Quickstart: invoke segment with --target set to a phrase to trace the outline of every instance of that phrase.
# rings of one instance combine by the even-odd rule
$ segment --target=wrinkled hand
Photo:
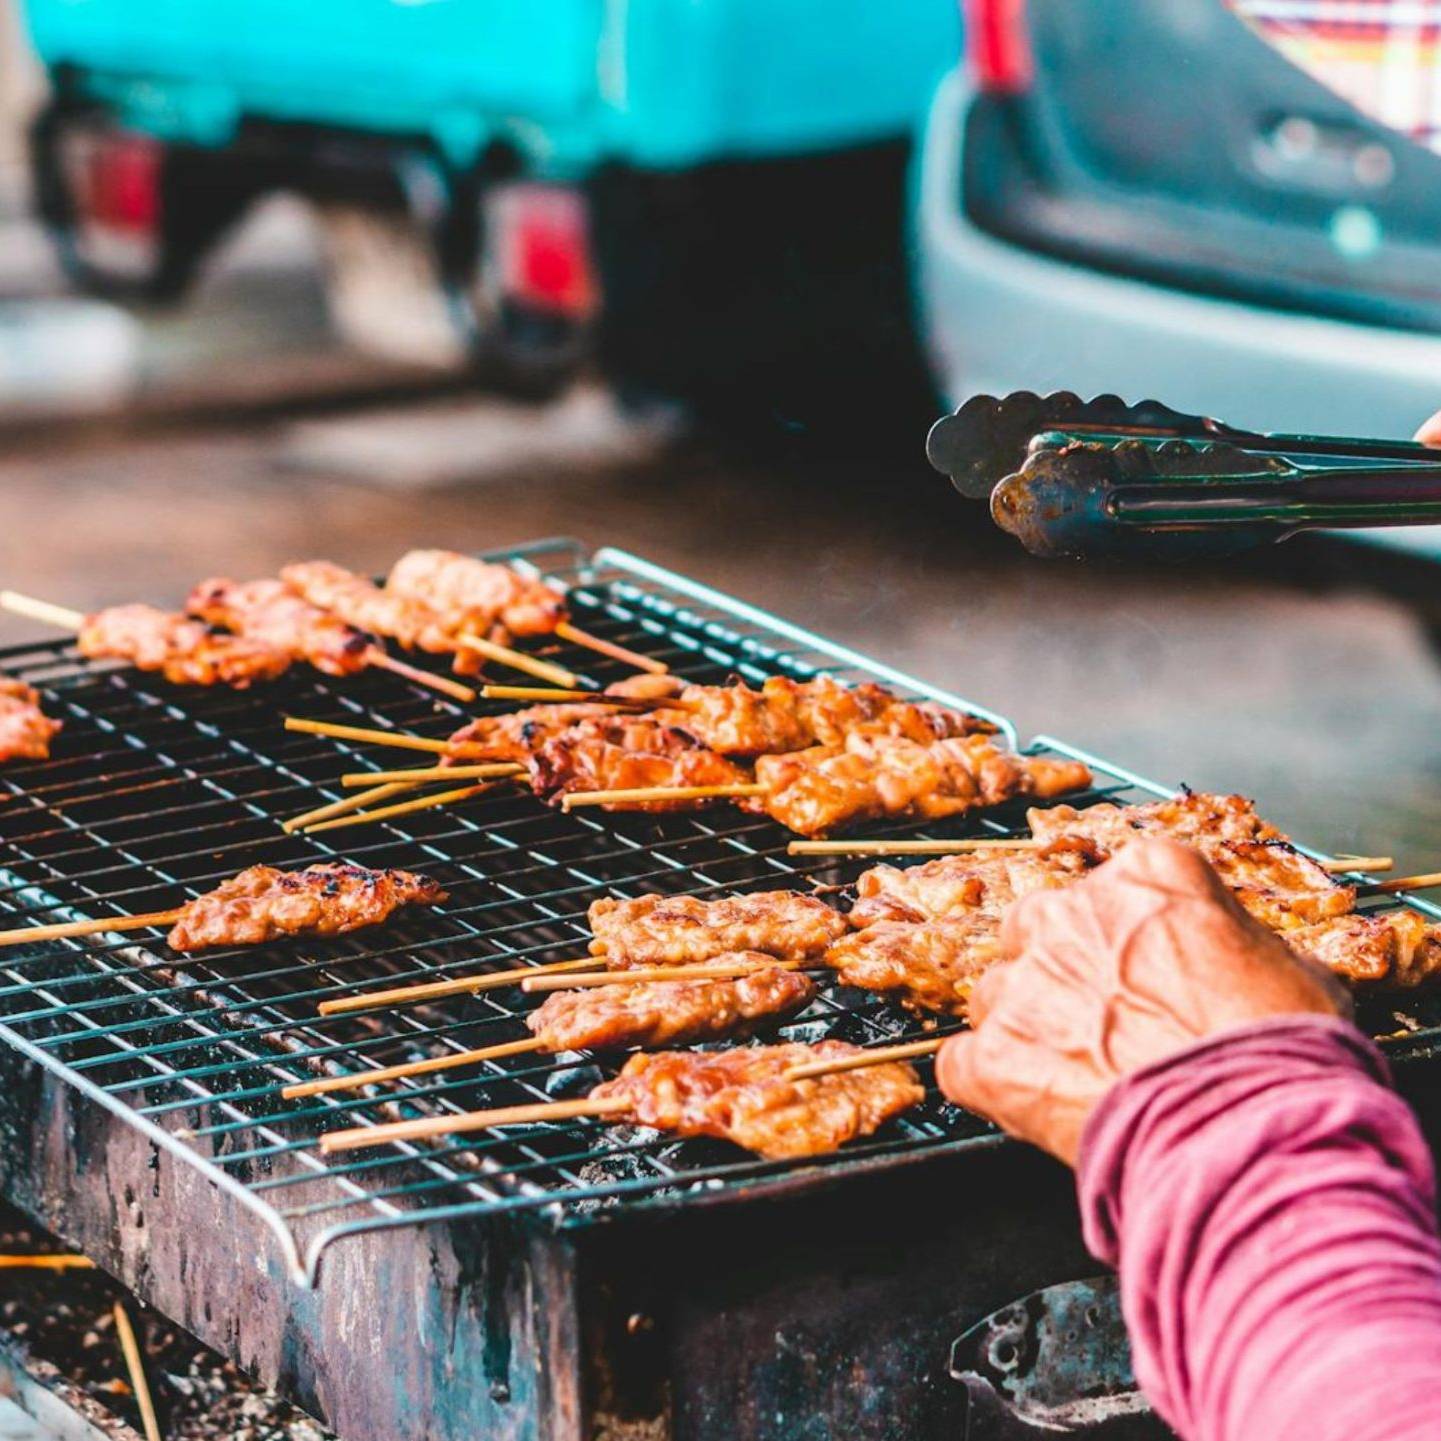
[[[1008,909],[1000,940],[1009,959],[984,973],[971,996],[972,1031],[950,1040],[937,1057],[937,1079],[948,1098],[997,1121],[1005,1130],[1074,1165],[1087,1118],[1106,1092],[1121,1078],[1214,1032],[1257,1020],[1301,1012],[1346,1014],[1347,993],[1327,971],[1302,958],[1243,911],[1199,853],[1169,840],[1135,841],[1086,880],[1064,889],[1034,893]]]

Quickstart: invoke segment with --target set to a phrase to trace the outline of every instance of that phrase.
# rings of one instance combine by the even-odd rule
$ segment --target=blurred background
[[[1023,734],[1054,733],[1163,781],[1246,791],[1314,844],[1432,865],[1441,855],[1435,534],[1299,540],[1243,560],[1182,569],[1083,567],[1031,560],[925,465],[928,423],[978,391],[1111,390],[1261,428],[1406,437],[1441,401],[1440,4],[1257,0],[966,0],[307,0],[0,0],[0,583],[79,609],[133,598],[173,604],[202,574],[262,575],[318,555],[377,572],[412,544],[481,549],[557,533],[632,549],[1014,716]],[[7,616],[0,642],[42,633]]]

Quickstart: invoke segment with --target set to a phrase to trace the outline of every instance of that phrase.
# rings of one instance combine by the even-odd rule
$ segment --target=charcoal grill
[[[387,676],[295,678],[249,693],[178,690],[141,673],[83,661],[63,642],[0,651],[0,666],[38,686],[65,729],[51,761],[5,772],[0,815],[7,925],[145,911],[172,905],[254,861],[299,864],[338,857],[423,870],[448,886],[450,903],[356,936],[212,953],[180,963],[165,948],[111,936],[7,950],[0,966],[0,1182],[7,1197],[93,1256],[150,1302],[354,1441],[454,1441],[460,1438],[958,1436],[970,1413],[967,1390],[947,1370],[950,1344],[1022,1294],[1094,1272],[1075,1231],[1067,1176],[936,1097],[866,1142],[806,1164],[763,1162],[723,1145],[580,1120],[325,1160],[316,1138],[335,1127],[581,1094],[609,1069],[522,1056],[361,1093],[281,1101],[288,1083],[517,1038],[533,999],[511,990],[319,1019],[320,999],[578,954],[589,902],[601,894],[708,893],[850,880],[865,862],[789,857],[781,828],[730,807],[669,816],[562,815],[503,785],[467,805],[311,837],[283,836],[278,820],[333,797],[340,771],[392,764],[393,753],[283,731],[281,713],[447,734],[460,712]],[[556,539],[497,555],[566,585],[579,624],[700,682],[828,672],[987,712],[634,556]],[[883,1042],[916,1035],[915,1023],[878,998],[832,986],[781,1036]],[[1441,1037],[1441,1004],[1420,998],[1365,1018],[1404,1063],[1429,1059]],[[1118,766],[1041,737],[1028,750],[1084,758],[1098,777],[1094,799],[1135,800],[1167,792]],[[1021,822],[1019,805],[966,825],[880,828],[897,836],[1004,832]],[[564,663],[602,684],[622,673],[588,652],[561,652]]]

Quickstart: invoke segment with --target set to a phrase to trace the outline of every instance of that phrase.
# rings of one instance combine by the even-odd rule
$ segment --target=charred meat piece
[[[912,1066],[894,1062],[798,1081],[787,1080],[784,1073],[801,1064],[856,1055],[862,1049],[837,1041],[736,1048],[718,1052],[669,1051],[632,1056],[618,1077],[590,1093],[595,1100],[624,1099],[636,1122],[683,1136],[707,1136],[729,1140],[767,1159],[791,1159],[830,1153],[854,1138],[865,1136],[921,1101],[925,1093]]]
[[[261,944],[284,936],[341,934],[385,921],[396,910],[409,904],[434,906],[446,900],[446,893],[433,880],[402,870],[373,869],[336,861],[291,872],[256,864],[188,903],[167,938],[172,949],[189,952],[210,947]]]
[[[842,746],[816,747],[788,755],[760,757],[756,763],[756,779],[767,787],[768,795],[742,803],[767,813],[793,831],[806,836],[822,835],[857,822],[878,817],[932,819],[962,814],[1026,795],[1049,797],[1090,785],[1090,771],[1079,762],[1017,756],[984,735],[952,738],[925,745],[902,737],[853,733]]]
[[[611,968],[703,962],[736,951],[760,952],[780,960],[803,961],[819,957],[847,931],[846,919],[815,897],[779,890],[723,896],[709,901],[691,896],[648,895],[626,900],[602,899],[591,904],[588,917],[593,934],[590,951],[604,957]]]
[[[442,764],[463,764],[479,760],[527,763],[545,742],[583,721],[604,719],[614,714],[613,710],[599,703],[543,704],[504,714],[476,718],[458,729],[448,739],[453,752]]]
[[[983,910],[962,910],[925,922],[884,921],[847,936],[829,949],[824,958],[842,983],[875,992],[890,993],[908,1009],[965,1017],[970,988],[978,976],[1000,958],[999,915]]]
[[[905,868],[884,864],[866,869],[855,883],[857,899],[848,916],[853,927],[861,928],[883,921],[927,921],[961,910],[980,909],[997,916],[1013,901],[1035,890],[1060,888],[1082,878],[1105,857],[1086,842],[1061,842],[1042,851],[1028,853],[995,851],[949,856]]]
[[[1370,914],[1354,913],[1285,932],[1284,939],[1297,951],[1319,963],[1341,978],[1356,985],[1413,988],[1431,981],[1441,970],[1441,927],[1414,910],[1401,909]]]
[[[667,788],[751,783],[752,775],[735,763],[700,745],[688,732],[658,723],[652,716],[609,716],[573,725],[543,744],[530,760],[530,782],[537,796],[555,802],[568,792],[661,787]],[[607,810],[663,811],[695,808],[695,800],[619,802],[605,806]]]
[[[76,638],[79,652],[88,658],[125,660],[144,671],[159,672],[171,683],[204,685],[221,684],[241,690],[256,682],[276,679],[290,667],[291,653],[247,636],[217,635],[200,622],[139,603],[110,607],[87,617]]]
[[[1065,805],[1030,810],[1027,819],[1033,836],[1045,842],[1064,836],[1083,836],[1111,853],[1140,834],[1163,834],[1182,841],[1243,842],[1286,841],[1288,837],[1256,813],[1253,801],[1241,796],[1186,791],[1175,797],[1122,808],[1105,802],[1080,809]]]
[[[1315,862],[1284,841],[1201,842],[1199,838],[1187,838],[1207,858],[1243,907],[1255,918],[1275,930],[1286,931],[1348,914],[1355,908],[1356,892],[1354,886],[1338,882]]]
[[[542,581],[525,577],[510,566],[489,563],[449,550],[413,550],[401,557],[389,572],[385,590],[422,601],[441,615],[453,634],[470,632],[494,639],[551,634],[565,615],[564,598]]]
[[[724,960],[750,961],[759,969],[736,979],[674,981],[554,992],[527,1020],[527,1025],[550,1052],[587,1049],[656,1048],[747,1034],[759,1022],[784,1019],[803,1009],[815,995],[815,985],[804,975],[766,963],[772,958],[754,953],[743,953]]]
[[[405,648],[440,654],[456,650],[455,636],[441,615],[422,600],[376,586],[370,579],[327,561],[319,560],[288,565],[281,570],[282,583],[307,602],[361,631],[394,639]]]
[[[849,688],[825,676],[803,683],[784,678],[768,678],[758,690],[739,682],[724,686],[687,686],[675,713],[668,717],[718,753],[741,758],[798,751],[817,745],[841,745],[852,732],[899,735],[921,742],[976,733],[992,733],[995,727],[979,718],[934,704],[904,701],[873,682]]]
[[[367,668],[376,647],[373,639],[346,622],[311,605],[277,579],[263,579],[239,583],[219,577],[201,582],[186,600],[187,613],[304,662],[332,676],[349,676]]]
[[[13,760],[48,760],[50,744],[54,736],[62,727],[62,723],[46,716],[41,709],[39,692],[20,680],[0,675],[0,763]]]

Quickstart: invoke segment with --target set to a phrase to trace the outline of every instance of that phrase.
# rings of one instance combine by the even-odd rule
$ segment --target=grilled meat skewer
[[[334,676],[351,676],[369,667],[377,647],[373,639],[355,627],[307,603],[277,579],[260,579],[242,583],[223,578],[210,578],[196,586],[186,601],[186,611],[209,623],[261,643]]]
[[[46,716],[41,708],[39,691],[18,679],[0,675],[0,763],[12,760],[48,760],[51,741],[64,724]]]
[[[399,559],[388,574],[385,591],[422,602],[444,618],[453,635],[469,632],[504,643],[511,638],[552,634],[566,615],[564,598],[544,582],[523,576],[511,566],[489,563],[449,550],[411,550]]]
[[[831,946],[824,958],[842,984],[891,995],[909,1010],[966,1017],[970,988],[978,976],[1000,958],[1000,913],[981,909],[960,909],[924,922],[884,921],[860,930]]]
[[[279,578],[291,591],[313,606],[362,631],[394,639],[403,647],[441,654],[458,651],[457,631],[447,617],[421,598],[375,585],[370,579],[325,560],[290,564],[282,568]]]
[[[770,964],[771,957],[744,952],[733,959],[754,963],[758,969],[739,978],[656,982],[639,985],[553,992],[526,1020],[542,1049],[553,1052],[638,1047],[646,1049],[744,1035],[759,1022],[783,1019],[803,1009],[814,998],[815,985],[802,974]]]
[[[77,649],[87,658],[124,660],[146,672],[160,672],[170,683],[204,685],[223,684],[242,690],[254,683],[277,679],[291,666],[292,652],[251,636],[217,634],[201,622],[143,604],[129,604],[110,607],[84,617],[77,635]]]

